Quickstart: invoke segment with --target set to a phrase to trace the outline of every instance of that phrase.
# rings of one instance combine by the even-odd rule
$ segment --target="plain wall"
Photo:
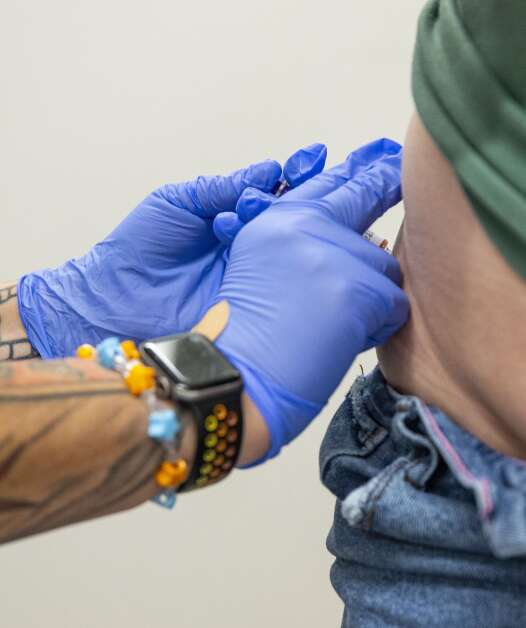
[[[417,16],[424,0],[242,1],[18,0],[3,4],[0,31],[2,94],[0,102],[0,264],[2,280],[16,279],[21,273],[81,254],[101,238],[152,189],[165,182],[228,171],[268,156],[282,160],[299,147],[317,140],[328,144],[330,165],[342,160],[351,149],[382,135],[402,141],[411,110],[410,63]],[[333,512],[333,500],[318,481],[317,453],[327,422],[362,363],[367,371],[374,365],[374,353],[361,356],[322,416],[276,460],[255,470],[237,473],[226,485],[181,499],[175,511],[169,513],[149,504],[133,511],[43,535],[0,548],[1,626],[15,628],[151,627],[161,622],[181,628],[338,627],[343,609],[328,581],[331,558],[324,547]],[[402,215],[401,207],[382,219],[379,231],[393,240]]]

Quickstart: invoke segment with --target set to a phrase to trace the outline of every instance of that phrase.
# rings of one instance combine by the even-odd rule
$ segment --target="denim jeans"
[[[389,387],[378,369],[368,376],[358,378],[333,420],[322,444],[320,462],[322,481],[337,498],[334,522],[327,541],[329,551],[336,557],[331,572],[331,582],[346,606],[342,626],[363,628],[380,627],[502,628],[526,627],[526,464],[497,453],[463,430],[442,412],[414,397],[399,395]]]

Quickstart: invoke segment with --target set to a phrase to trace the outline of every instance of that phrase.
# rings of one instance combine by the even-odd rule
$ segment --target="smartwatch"
[[[177,411],[188,414],[195,423],[197,430],[197,448],[194,465],[179,492],[185,492],[213,484],[225,478],[234,467],[238,459],[243,435],[243,418],[241,408],[242,378],[240,373],[215,346],[209,339],[200,333],[192,332],[144,341],[139,349],[144,361],[156,370],[158,393],[173,402]]]

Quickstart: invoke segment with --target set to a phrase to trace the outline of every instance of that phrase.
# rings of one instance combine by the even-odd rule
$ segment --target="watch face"
[[[205,388],[234,381],[240,378],[240,374],[213,345],[209,340],[199,334],[190,333],[182,335],[159,339],[146,342],[142,348],[145,354],[159,366],[169,377],[173,382],[185,385],[190,389]]]

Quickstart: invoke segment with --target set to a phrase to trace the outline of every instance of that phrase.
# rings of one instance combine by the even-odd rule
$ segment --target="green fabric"
[[[413,66],[413,92],[417,109],[424,124],[443,153],[453,166],[484,228],[508,261],[522,276],[526,277],[526,0],[431,0],[424,9],[420,19]]]

